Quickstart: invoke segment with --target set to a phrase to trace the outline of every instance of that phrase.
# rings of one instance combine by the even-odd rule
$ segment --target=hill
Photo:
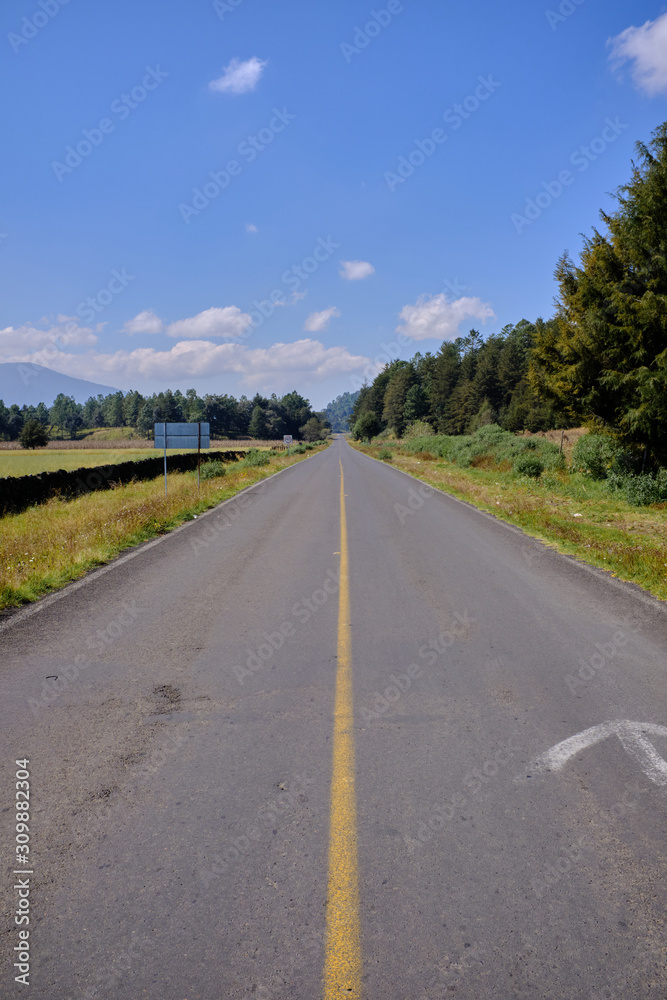
[[[35,406],[42,402],[50,407],[59,393],[74,397],[77,403],[84,403],[90,396],[105,395],[116,392],[115,388],[62,374],[37,364],[15,363],[0,363],[0,398],[8,407],[13,404]]]
[[[348,420],[351,415],[356,401],[359,395],[359,391],[352,393],[347,392],[339,396],[326,407],[325,411],[326,417],[331,425],[333,432],[346,432],[348,429]]]

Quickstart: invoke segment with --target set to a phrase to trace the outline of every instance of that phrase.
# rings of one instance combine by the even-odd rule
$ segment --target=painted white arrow
[[[645,775],[657,785],[667,787],[667,761],[659,755],[646,735],[667,737],[667,727],[650,723],[642,723],[625,720],[612,720],[590,728],[561,742],[536,759],[531,766],[536,771],[559,771],[576,754],[613,735],[618,737],[624,749],[637,763]]]

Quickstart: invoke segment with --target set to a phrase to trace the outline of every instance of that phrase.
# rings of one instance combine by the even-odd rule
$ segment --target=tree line
[[[642,463],[667,465],[667,121],[654,131],[650,144],[638,143],[630,181],[617,190],[615,212],[600,212],[602,226],[585,239],[578,265],[565,253],[558,262],[554,275],[558,284],[555,315],[548,320],[522,321],[484,339],[476,329],[452,342],[444,342],[437,353],[417,354],[410,360],[389,362],[371,384],[363,387],[355,403],[350,423],[357,437],[372,437],[387,428],[400,437],[413,421],[426,421],[437,433],[461,435],[495,422],[508,431],[536,431],[586,422],[595,431],[612,435],[631,454],[643,456]]]
[[[518,324],[506,326],[501,332],[484,339],[476,329],[452,342],[444,342],[437,353],[416,354],[410,361],[397,360],[387,364],[371,384],[362,388],[354,405],[351,422],[357,436],[371,437],[387,428],[400,438],[409,425],[417,421],[425,421],[438,433],[452,435],[471,433],[486,424],[497,423],[507,431],[546,430],[554,427],[561,416],[556,407],[540,397],[531,384],[529,374],[531,352],[536,342],[536,326],[522,319]]]
[[[257,393],[251,400],[243,396],[237,400],[233,396],[208,394],[200,398],[193,388],[185,392],[168,390],[146,397],[137,391],[121,392],[92,396],[82,405],[61,392],[49,408],[42,402],[35,406],[6,406],[0,399],[0,440],[35,439],[37,445],[53,436],[75,438],[81,429],[113,428],[130,427],[142,436],[151,437],[155,422],[209,422],[212,436],[216,438],[252,437],[262,439],[274,439],[289,434],[298,439],[313,441],[326,437],[330,427],[325,414],[314,412],[308,400],[294,390],[279,398],[275,393],[267,398]]]

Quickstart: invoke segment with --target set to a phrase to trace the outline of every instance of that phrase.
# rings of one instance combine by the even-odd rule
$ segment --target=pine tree
[[[249,436],[256,439],[267,439],[269,435],[264,409],[257,404],[253,409],[248,431]]]
[[[382,416],[382,420],[395,432],[398,437],[402,436],[406,423],[405,409],[407,396],[410,389],[417,384],[417,377],[413,365],[407,362],[400,362],[400,367],[396,368],[387,387],[385,395]]]
[[[633,163],[632,179],[617,192],[618,210],[612,214],[600,213],[607,233],[596,231],[585,240],[578,267],[564,254],[555,270],[560,289],[557,314],[552,322],[536,326],[536,338],[531,360],[531,381],[535,388],[571,414],[591,419],[610,430],[626,445],[647,450],[655,459],[667,462],[667,122],[654,131],[650,147],[638,142],[639,165]]]
[[[21,431],[19,438],[21,445],[24,449],[34,449],[40,447],[45,447],[48,441],[48,434],[46,429],[42,423],[38,420],[33,418],[26,421]]]

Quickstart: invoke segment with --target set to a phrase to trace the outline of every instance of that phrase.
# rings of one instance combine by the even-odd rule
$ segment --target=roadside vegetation
[[[196,472],[168,474],[168,497],[164,497],[164,477],[90,494],[69,501],[53,500],[0,520],[0,609],[32,601],[82,576],[89,570],[107,563],[127,548],[165,533],[249,486],[321,450],[325,441],[301,447],[288,456],[285,452],[250,451],[244,460],[228,464],[219,462],[203,463],[201,489],[198,493]]]
[[[579,429],[566,433],[571,440],[561,454],[559,444],[544,435],[514,435],[490,425],[469,436],[450,437],[431,434],[397,439],[385,434],[369,443],[353,443],[356,448],[516,526],[558,550],[603,569],[624,580],[637,584],[661,599],[667,601],[667,482],[663,479],[613,471],[620,464],[618,452],[606,451],[601,461],[599,436],[585,435]],[[644,486],[647,478],[660,489],[659,499]]]

